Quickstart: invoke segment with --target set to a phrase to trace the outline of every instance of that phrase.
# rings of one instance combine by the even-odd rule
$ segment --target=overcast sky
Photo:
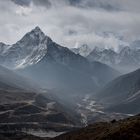
[[[62,45],[69,47],[77,47],[83,44],[87,44],[92,47],[96,46],[110,48],[117,50],[119,45],[123,44],[128,45],[128,43],[136,39],[140,39],[140,0],[0,0],[0,42],[4,42],[10,44],[14,43],[20,39],[23,35],[32,29],[36,26],[38,26],[43,30],[46,35],[50,36],[53,40]]]

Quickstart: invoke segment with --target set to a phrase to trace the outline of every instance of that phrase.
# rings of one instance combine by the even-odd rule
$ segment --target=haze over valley
[[[46,0],[42,1],[32,0],[8,0],[4,1],[0,0],[0,5],[1,16],[0,25],[0,90],[0,139],[5,140],[27,140],[31,139],[40,140],[48,140],[55,139],[68,140],[87,139],[91,140],[116,139],[140,139],[139,128],[140,119],[139,117],[140,109],[140,34],[138,26],[140,21],[139,15],[139,1],[135,0],[133,4],[128,0],[128,2],[111,0],[110,2],[107,0],[103,1],[91,0],[60,0],[60,4],[55,0]],[[8,16],[12,18],[10,22]],[[6,16],[5,20],[2,15]]]

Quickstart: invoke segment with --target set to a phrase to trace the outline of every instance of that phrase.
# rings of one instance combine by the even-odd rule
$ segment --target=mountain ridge
[[[76,88],[80,89],[80,87],[87,87],[84,89],[90,89],[95,90],[100,86],[104,85],[106,83],[111,80],[119,74],[118,72],[108,66],[101,63],[94,62],[90,62],[85,58],[78,54],[73,53],[71,50],[56,43],[49,37],[44,34],[39,27],[35,27],[34,29],[24,35],[23,38],[16,43],[12,45],[8,48],[4,54],[0,54],[0,57],[2,61],[1,64],[8,67],[16,70],[21,72],[22,70],[22,74],[26,74],[30,77],[37,81],[37,80],[42,83],[46,83],[45,79],[50,79],[46,82],[50,82],[48,86],[54,88],[58,83],[58,87],[67,86],[67,89],[70,85],[74,85],[70,89]],[[106,74],[102,74],[107,79],[104,79],[100,76],[103,71]],[[42,76],[43,72],[45,74],[44,75],[48,74],[46,75],[48,76]],[[94,70],[94,69],[99,70],[99,73]],[[53,82],[56,83],[52,87]],[[41,76],[44,80],[41,81]],[[65,75],[69,76],[67,79]],[[42,72],[39,74],[40,70]],[[58,81],[60,80],[61,82]],[[84,81],[87,80],[86,82]],[[64,84],[67,83],[66,85]]]
[[[97,46],[93,48],[92,48],[87,45],[82,45],[81,47],[77,48],[73,48],[71,49],[74,53],[79,54],[85,57],[90,61],[97,61],[108,65],[122,72],[123,73],[127,73],[135,70],[139,68],[140,66],[140,62],[139,64],[140,58],[140,42],[139,40],[133,41],[135,42],[130,43],[130,46],[121,46],[121,49],[119,51],[115,51],[112,49],[108,49],[101,47]]]

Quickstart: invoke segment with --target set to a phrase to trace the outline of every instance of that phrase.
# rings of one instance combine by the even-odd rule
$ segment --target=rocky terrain
[[[41,138],[31,135],[27,135],[29,134],[19,132],[11,133],[1,133],[0,135],[0,139],[5,140],[110,140],[125,140],[123,139],[130,140],[139,140],[140,138],[140,115],[135,115],[137,116],[130,117],[126,119],[117,121],[115,120],[110,121],[112,122],[99,122],[88,126],[84,128],[75,130],[65,134],[63,134],[54,138],[45,138],[47,137]]]
[[[117,121],[114,120],[110,122],[102,122],[93,124],[79,130],[75,131],[65,134],[64,134],[53,139],[54,140],[125,140],[123,139],[130,140],[139,140],[140,138],[140,115],[136,115],[138,116],[128,118],[128,119]]]

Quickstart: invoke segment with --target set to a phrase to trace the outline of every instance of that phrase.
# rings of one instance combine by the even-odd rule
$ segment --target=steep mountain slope
[[[140,69],[137,69],[139,70],[133,72],[119,77],[108,84],[99,92],[95,95],[97,95],[96,97],[103,103],[110,108],[113,108],[110,110],[119,111],[117,112],[134,113],[139,113],[140,109],[140,103],[139,105],[140,99]]]
[[[44,35],[44,33],[39,29],[41,28],[37,27],[28,33],[19,41],[15,44],[11,45],[4,53],[1,53],[0,57],[3,61],[3,65],[19,70],[19,72],[24,74],[37,81],[46,88],[46,87],[50,88],[61,89],[61,91],[63,91],[71,93],[75,91],[75,93],[77,92],[81,93],[90,92],[94,91],[101,86],[102,86],[114,78],[119,75],[119,73],[113,69],[108,66],[101,63],[94,62],[90,62],[85,58],[79,55],[74,53],[67,48],[63,47],[52,41],[49,37]]]
[[[108,111],[111,112],[129,113],[130,114],[131,113],[132,114],[136,114],[140,112],[140,89],[139,91],[134,94],[134,95],[130,97],[125,101],[124,101],[119,104],[111,106],[105,109]]]
[[[90,125],[82,129],[72,132],[65,134],[62,135],[52,139],[55,140],[125,140],[123,139],[132,140],[139,140],[140,138],[140,117],[138,114],[137,116],[131,117],[127,119],[118,121],[106,122],[97,123],[92,125]]]

